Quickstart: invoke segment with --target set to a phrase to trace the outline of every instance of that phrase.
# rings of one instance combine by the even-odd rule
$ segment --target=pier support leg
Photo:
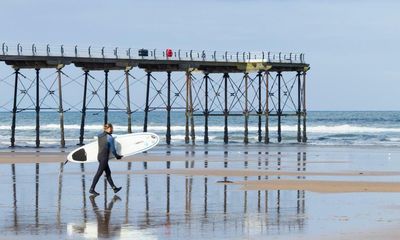
[[[304,70],[303,75],[303,136],[302,140],[304,143],[307,142],[306,124],[306,92],[306,73]]]
[[[84,136],[84,132],[86,113],[86,105],[87,91],[87,87],[89,70],[84,70],[84,77],[85,75],[84,84],[83,101],[81,115],[81,122],[80,131],[79,144],[77,145],[85,145],[83,144]]]
[[[261,91],[262,77],[262,73],[260,70],[257,75],[258,79],[258,98],[259,106],[257,114],[258,116],[258,142],[261,142],[262,140],[262,104]]]
[[[147,132],[148,117],[149,107],[149,92],[150,88],[151,72],[147,72],[147,78],[146,95],[145,111],[144,114],[145,114],[144,119],[144,123],[143,132]]]
[[[224,81],[224,142],[225,144],[228,143],[228,113],[229,115],[228,108],[228,81],[229,75],[228,73],[224,73],[223,77]]]
[[[104,123],[105,125],[108,121],[108,76],[109,70],[104,70],[105,74],[105,91],[104,108]]]
[[[39,72],[40,74],[40,69],[38,68],[36,68],[36,104],[35,108],[36,116],[36,129],[35,127],[36,135],[36,148],[39,148],[40,146],[40,98],[39,85],[40,81],[40,77]]]
[[[248,122],[249,118],[248,107],[248,73],[245,73],[244,77],[245,85],[245,101],[244,118],[245,116],[244,123],[244,143],[247,144],[248,142]]]
[[[192,144],[195,144],[195,128],[193,112],[194,112],[193,104],[192,89],[192,76],[190,72],[189,73],[189,103],[190,109],[189,107],[190,125],[191,129],[190,130],[190,135],[192,142]]]
[[[297,72],[297,76],[298,88],[298,101],[297,118],[298,118],[297,125],[297,141],[300,142],[302,141],[301,130],[301,95],[301,73],[299,72]]]
[[[278,113],[277,111],[278,119],[278,142],[281,142],[282,138],[281,133],[281,119],[282,115],[281,104],[281,79],[282,75],[281,72],[278,72],[277,76],[278,78]]]
[[[15,74],[14,93],[13,105],[12,114],[12,118],[11,133],[11,137],[10,139],[11,143],[11,147],[15,147],[15,136],[16,122],[17,104],[17,98],[18,84],[19,70],[17,67],[15,70]]]
[[[166,142],[169,146],[171,142],[171,100],[171,71],[168,71],[167,74],[167,125],[166,138]]]
[[[204,143],[207,144],[208,144],[209,140],[208,131],[208,119],[209,115],[208,104],[208,82],[209,78],[208,73],[205,73],[204,79],[205,85],[205,103],[204,118],[205,116],[204,123]]]
[[[126,89],[127,107],[128,123],[128,133],[132,133],[132,115],[130,103],[130,91],[129,76],[129,72],[131,69],[131,67],[127,67],[125,70],[125,77]]]
[[[60,144],[63,149],[65,146],[65,142],[64,123],[64,113],[63,106],[62,93],[62,89],[61,74],[62,74],[61,70],[63,66],[58,66],[57,68],[58,84],[59,102],[59,109],[58,109],[60,120],[60,132],[61,136]]]
[[[267,145],[269,142],[269,73],[267,70],[265,73],[265,80],[266,90],[265,107],[265,136],[264,141]]]
[[[186,144],[189,143],[189,74],[190,74],[187,70],[186,75],[186,96],[185,103],[186,101],[185,118],[185,142]]]

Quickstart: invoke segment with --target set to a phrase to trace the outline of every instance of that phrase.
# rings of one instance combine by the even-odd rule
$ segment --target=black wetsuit
[[[111,176],[111,171],[108,164],[109,157],[110,151],[117,157],[118,155],[115,150],[114,141],[113,137],[109,134],[105,132],[101,133],[103,134],[98,135],[98,149],[99,149],[97,158],[99,162],[99,166],[98,169],[94,178],[90,190],[94,190],[97,183],[99,179],[103,172],[104,171],[105,171],[107,180],[114,190],[115,186]]]

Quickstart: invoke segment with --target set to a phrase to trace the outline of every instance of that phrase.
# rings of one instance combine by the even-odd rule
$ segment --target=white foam
[[[345,125],[321,126],[311,126],[307,127],[307,132],[312,133],[332,133],[336,134],[355,133],[383,133],[387,132],[400,133],[400,128],[375,127],[360,126],[356,125],[351,125],[345,124]],[[294,127],[290,126],[291,130],[296,131]],[[290,128],[286,129],[282,126],[283,130],[288,130]]]
[[[311,125],[307,126],[307,133],[329,133],[333,134],[352,133],[386,133],[384,132],[400,133],[400,128],[380,127],[372,127],[357,125],[342,124],[344,125],[317,125],[315,126]],[[41,130],[56,131],[60,131],[60,126],[57,124],[47,124],[39,126]],[[148,131],[157,132],[166,132],[167,127],[163,125],[148,125]],[[244,132],[244,126],[240,125],[232,125],[227,127],[229,132]],[[23,131],[31,131],[36,129],[35,125],[24,125],[20,126],[16,125],[16,130]],[[102,125],[95,124],[93,125],[86,125],[84,130],[91,131],[101,131]],[[282,131],[295,132],[297,131],[297,125],[282,125]],[[209,132],[224,132],[224,126],[209,126],[208,128]],[[171,127],[171,132],[185,132],[185,126],[180,126],[176,125]],[[80,125],[76,124],[64,125],[65,130],[80,130]],[[124,132],[127,130],[127,126],[114,125],[114,131],[119,132]],[[143,131],[143,126],[139,125],[134,125],[131,129],[135,132],[139,132]],[[195,125],[195,131],[200,133],[204,132],[204,125]],[[9,130],[11,129],[10,125],[0,125],[0,130]],[[251,132],[256,132],[259,128],[256,126],[249,126],[248,129]],[[275,125],[269,128],[270,131],[277,131],[277,126]],[[264,132],[264,125],[262,129]]]

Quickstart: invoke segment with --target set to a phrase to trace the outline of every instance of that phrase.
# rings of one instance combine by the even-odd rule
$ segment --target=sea
[[[367,145],[400,146],[400,112],[394,111],[308,111],[307,116],[307,145]],[[60,113],[42,111],[40,115],[40,150],[60,151]],[[35,112],[19,112],[17,116],[15,140],[16,149],[31,150],[35,148],[35,120]],[[277,117],[269,117],[270,144],[297,144],[297,117],[282,117],[282,142],[278,143],[277,138]],[[70,112],[64,113],[64,121],[66,148],[74,148],[79,141],[81,112]],[[85,123],[84,143],[92,142],[102,130],[102,125],[104,117],[102,112],[87,112]],[[183,145],[185,134],[185,113],[181,111],[173,111],[171,115],[171,144],[176,145]],[[149,113],[148,131],[160,135],[160,144],[166,144],[166,128],[167,116],[165,111],[154,111]],[[0,151],[9,151],[11,132],[11,122],[12,116],[10,112],[0,112]],[[244,116],[229,117],[228,131],[230,144],[243,144],[244,130]],[[219,116],[209,117],[209,144],[222,144],[224,135],[224,118]],[[127,133],[128,118],[126,112],[120,111],[113,111],[108,113],[108,121],[114,124],[114,135]],[[258,144],[258,116],[250,116],[249,121],[249,144]],[[203,145],[204,131],[204,117],[194,117],[196,140],[196,144]],[[144,112],[134,112],[132,116],[132,132],[143,132]],[[264,141],[265,120],[263,116],[262,121],[262,131]]]

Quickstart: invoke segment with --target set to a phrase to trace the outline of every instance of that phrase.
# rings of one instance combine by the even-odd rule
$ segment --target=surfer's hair
[[[105,123],[103,127],[104,131],[109,128],[113,128],[113,125],[110,123],[106,123],[106,125]]]

